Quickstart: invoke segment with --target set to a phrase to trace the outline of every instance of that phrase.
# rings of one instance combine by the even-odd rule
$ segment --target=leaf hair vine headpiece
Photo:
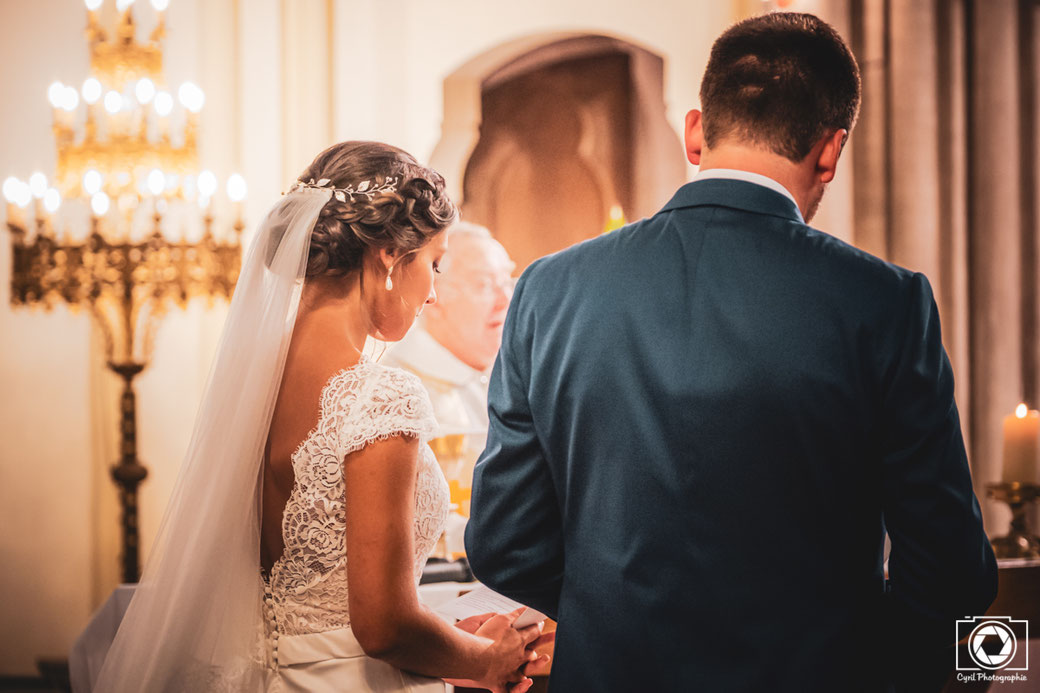
[[[324,178],[316,181],[312,178],[307,182],[299,180],[289,189],[290,193],[301,189],[308,188],[323,190],[332,190],[335,198],[341,202],[346,202],[348,196],[353,203],[355,196],[362,196],[371,201],[376,195],[397,192],[397,177],[387,177],[382,184],[374,186],[370,180],[362,181],[355,186],[351,185],[341,188],[334,188],[330,179]]]

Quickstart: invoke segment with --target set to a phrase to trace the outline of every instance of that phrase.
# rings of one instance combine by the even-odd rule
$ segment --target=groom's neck
[[[750,172],[765,176],[779,183],[792,194],[804,218],[812,202],[812,166],[808,161],[796,162],[767,150],[738,144],[722,143],[711,149],[705,148],[701,156],[700,170],[719,169],[732,169]]]

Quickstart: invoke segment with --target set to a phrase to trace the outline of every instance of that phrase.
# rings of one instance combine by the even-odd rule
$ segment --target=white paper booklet
[[[461,596],[436,608],[435,612],[446,618],[459,620],[480,614],[492,612],[499,613],[509,613],[524,605],[500,594],[482,585]],[[514,628],[519,629],[532,625],[547,618],[544,614],[534,609],[527,607],[513,624]]]

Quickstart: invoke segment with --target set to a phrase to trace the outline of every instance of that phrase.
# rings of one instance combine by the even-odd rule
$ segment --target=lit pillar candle
[[[173,104],[172,96],[167,91],[159,91],[154,97],[152,103],[157,119],[157,137],[162,143],[167,143],[169,138],[169,122],[168,118],[172,110]]]
[[[102,192],[96,192],[91,198],[91,203],[92,219],[93,225],[96,229],[100,221],[108,212],[110,205],[110,200],[106,193]]]
[[[24,233],[25,227],[24,209],[30,202],[32,197],[29,185],[13,177],[8,177],[3,184],[2,190],[7,203],[7,223],[12,229],[19,229]]]
[[[7,213],[6,218],[6,222],[9,226],[24,230],[24,220],[20,208],[13,202],[8,202],[6,207]]]
[[[233,226],[236,236],[240,235],[244,228],[243,213],[243,202],[247,193],[247,186],[243,177],[239,174],[235,173],[230,176],[227,182],[226,188],[228,197],[233,203],[235,215],[235,221]]]
[[[1005,417],[1003,422],[1004,444],[1002,481],[1007,482],[1020,482],[1037,483],[1040,464],[1040,413],[1036,410],[1028,410],[1025,404],[1020,404],[1014,413]]]
[[[55,81],[48,87],[48,99],[52,107],[52,119],[55,130],[62,128],[62,118],[61,114],[62,110],[61,106],[63,102],[63,95],[64,85],[60,82]]]

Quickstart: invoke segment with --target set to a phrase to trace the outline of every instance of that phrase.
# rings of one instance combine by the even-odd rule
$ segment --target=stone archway
[[[630,220],[654,213],[684,180],[685,170],[679,138],[666,120],[663,96],[664,60],[646,49],[614,37],[581,34],[553,34],[526,38],[502,45],[471,60],[445,80],[444,132],[430,162],[445,175],[465,218],[489,226],[523,270],[532,260],[603,232],[622,215]]]

